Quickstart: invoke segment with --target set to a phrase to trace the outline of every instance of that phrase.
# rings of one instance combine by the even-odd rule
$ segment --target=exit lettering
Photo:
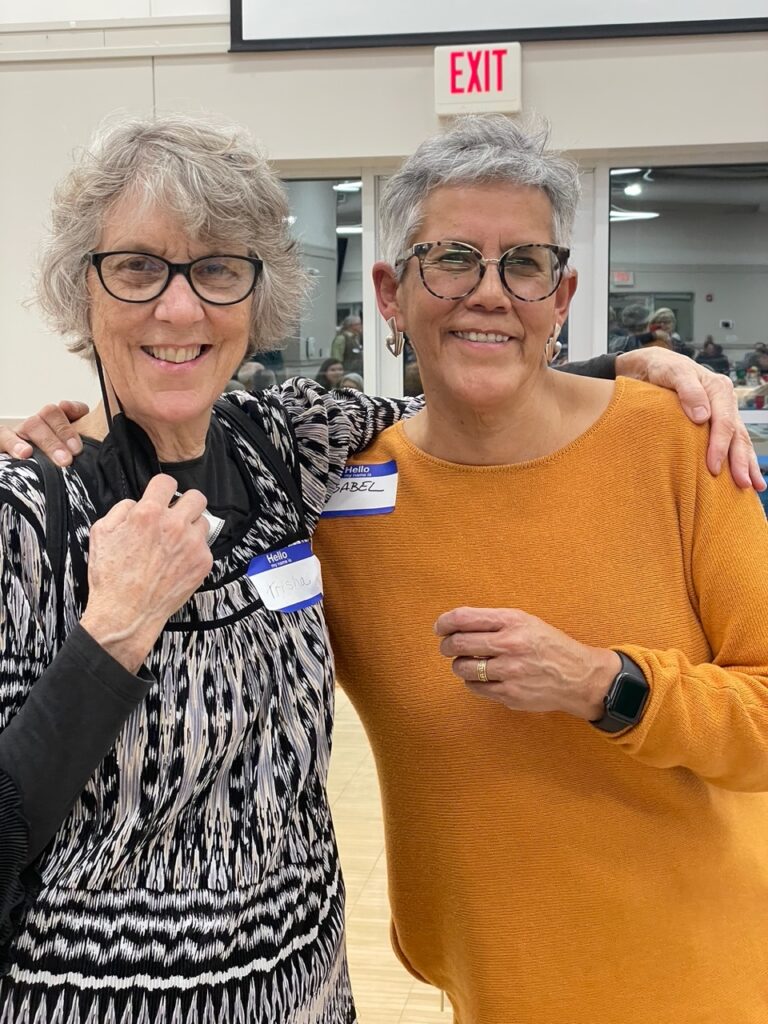
[[[502,93],[504,88],[503,76],[504,58],[509,50],[503,49],[454,50],[450,54],[450,91],[452,95],[476,93]]]

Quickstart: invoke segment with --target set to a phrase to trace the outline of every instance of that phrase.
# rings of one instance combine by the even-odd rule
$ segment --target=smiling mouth
[[[502,344],[511,340],[511,336],[495,332],[461,331],[453,331],[452,333],[460,339],[477,343],[490,344]]]
[[[152,358],[158,361],[168,362],[178,364],[193,362],[210,349],[210,345],[198,345],[181,348],[179,347],[147,346],[142,346],[142,350]]]

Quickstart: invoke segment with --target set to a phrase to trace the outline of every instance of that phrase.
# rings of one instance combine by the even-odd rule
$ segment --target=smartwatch
[[[620,651],[616,651],[621,661],[621,667],[604,699],[604,714],[600,719],[590,722],[594,727],[604,732],[615,733],[635,725],[640,721],[650,693],[650,687],[640,667],[632,660]]]

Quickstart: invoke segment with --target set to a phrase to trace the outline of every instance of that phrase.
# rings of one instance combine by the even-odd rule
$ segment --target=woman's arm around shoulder
[[[303,378],[291,378],[281,385],[252,395],[235,392],[225,396],[227,400],[240,404],[253,416],[261,420],[279,451],[289,461],[286,447],[296,450],[300,465],[303,497],[312,525],[322,512],[328,497],[335,491],[347,461],[351,456],[363,450],[382,432],[402,418],[415,414],[423,407],[423,397],[398,399],[372,397],[352,389],[327,391],[311,380]],[[286,419],[291,437],[286,439],[269,411],[270,406],[281,410]]]

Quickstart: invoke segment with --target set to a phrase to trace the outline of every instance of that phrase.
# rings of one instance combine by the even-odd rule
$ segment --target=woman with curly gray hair
[[[218,397],[247,353],[276,346],[296,316],[306,282],[286,227],[288,210],[283,190],[261,154],[242,133],[182,116],[146,121],[122,121],[100,133],[55,194],[51,235],[39,272],[39,297],[53,325],[99,368],[105,405],[83,421],[84,449],[66,471],[45,461],[0,463],[0,945],[0,1018],[4,1024],[27,1022],[179,1022],[349,1024],[355,1020],[344,946],[344,893],[325,788],[333,704],[332,667],[321,603],[321,580],[309,538],[348,457],[398,416],[400,406],[354,394],[331,397],[306,380],[266,392]]]

